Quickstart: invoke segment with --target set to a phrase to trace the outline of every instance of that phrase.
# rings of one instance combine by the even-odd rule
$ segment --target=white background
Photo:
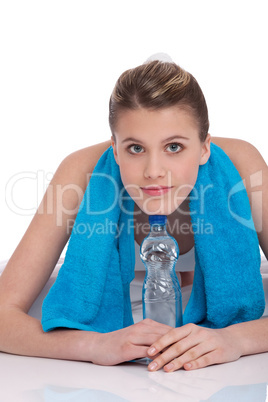
[[[142,63],[152,54],[165,51],[179,64],[195,76],[204,92],[208,103],[212,135],[240,138],[255,144],[268,162],[267,136],[268,132],[267,116],[268,72],[267,42],[268,36],[267,11],[267,0],[227,0],[223,1],[207,0],[109,0],[105,1],[55,0],[1,0],[0,5],[0,131],[1,138],[0,157],[0,213],[1,219],[0,242],[0,260],[8,259],[27,227],[53,173],[62,159],[73,151],[110,138],[108,122],[108,100],[116,80],[123,71]]]

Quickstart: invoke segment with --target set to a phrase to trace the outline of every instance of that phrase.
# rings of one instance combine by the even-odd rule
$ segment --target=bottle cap
[[[167,216],[163,215],[150,215],[149,218],[149,224],[151,225],[156,224],[165,225],[167,221]]]

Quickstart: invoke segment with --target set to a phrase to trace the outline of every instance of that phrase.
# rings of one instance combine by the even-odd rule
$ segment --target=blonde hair
[[[112,133],[115,138],[114,132],[120,113],[127,110],[136,110],[140,108],[144,108],[154,110],[177,106],[192,113],[198,124],[199,130],[199,137],[202,142],[206,139],[209,127],[208,111],[204,95],[196,79],[189,73],[173,62],[166,62],[155,60],[126,71],[121,75],[117,81],[111,96],[109,106],[109,122]]]

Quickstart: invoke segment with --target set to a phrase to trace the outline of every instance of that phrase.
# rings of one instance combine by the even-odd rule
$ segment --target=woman
[[[70,223],[74,222],[83,195],[87,187],[90,175],[103,153],[112,145],[115,160],[119,167],[123,184],[135,203],[134,218],[134,228],[135,240],[139,245],[148,232],[145,228],[150,214],[168,214],[168,225],[170,233],[176,238],[182,256],[194,247],[194,239],[189,212],[188,195],[195,184],[200,166],[205,165],[210,158],[211,142],[219,146],[229,157],[245,181],[249,200],[252,201],[250,177],[260,171],[263,179],[252,191],[262,191],[265,211],[261,211],[255,203],[251,204],[254,223],[263,226],[258,232],[259,243],[264,253],[268,258],[268,178],[267,165],[257,150],[245,141],[221,138],[211,138],[208,132],[209,126],[206,103],[201,90],[195,79],[175,64],[153,61],[126,72],[119,78],[110,100],[110,123],[112,134],[111,140],[73,153],[61,163],[32,222],[10,260],[0,279],[0,350],[8,353],[64,359],[90,361],[97,364],[110,365],[148,356],[153,359],[149,366],[150,371],[162,368],[169,372],[183,367],[188,370],[237,359],[243,355],[268,351],[268,319],[253,320],[215,329],[205,328],[191,323],[174,329],[150,320],[145,320],[118,330],[106,333],[59,328],[44,334],[40,321],[28,315],[28,311],[49,278],[70,235]],[[193,271],[180,272],[182,287],[193,284]]]

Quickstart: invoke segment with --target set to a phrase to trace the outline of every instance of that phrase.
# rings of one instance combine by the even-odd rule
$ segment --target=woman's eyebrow
[[[129,137],[125,139],[121,142],[123,143],[128,142],[137,142],[141,143],[143,142],[139,140],[132,137]]]
[[[163,140],[162,143],[170,141],[177,139],[181,139],[188,140],[191,138],[179,135],[175,135],[170,137],[169,137]]]
[[[163,143],[167,142],[177,139],[181,140],[179,139],[189,140],[189,138],[184,136],[179,135],[175,135],[164,139],[162,142]],[[129,142],[141,143],[142,144],[143,142],[141,140],[133,138],[134,137],[129,137],[125,139],[122,142],[122,143]]]

